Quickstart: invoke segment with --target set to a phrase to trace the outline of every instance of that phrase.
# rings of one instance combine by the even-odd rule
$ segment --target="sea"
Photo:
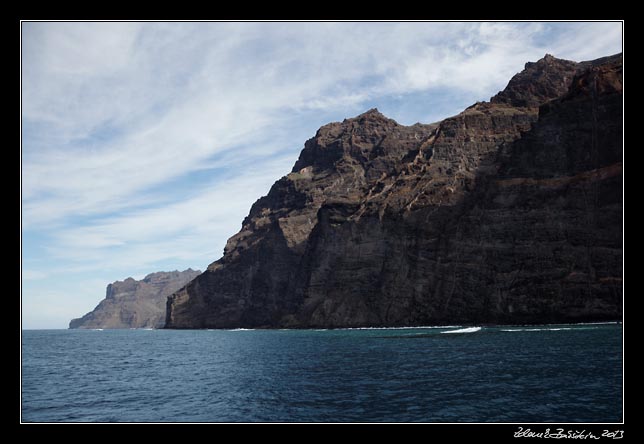
[[[475,327],[467,326],[379,329],[289,330],[22,330],[21,367],[21,422],[289,422],[326,423],[400,422],[445,423],[489,422],[500,423],[570,423],[619,422],[623,420],[623,339],[621,323],[600,324]]]

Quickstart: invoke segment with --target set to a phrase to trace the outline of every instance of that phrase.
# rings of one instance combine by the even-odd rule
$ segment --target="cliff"
[[[291,173],[277,181],[266,196],[254,203],[238,234],[229,239],[223,255],[202,274],[167,299],[166,328],[321,327],[395,326],[465,323],[530,323],[596,321],[621,319],[622,306],[622,54],[580,64],[547,55],[511,79],[507,87],[488,102],[478,102],[461,113],[436,124],[400,125],[373,109],[354,118],[323,126],[305,145]]]
[[[102,328],[107,329],[134,328],[162,328],[165,322],[165,313],[167,297],[179,289],[201,273],[190,268],[182,272],[176,271],[151,273],[142,280],[138,281],[131,278],[109,284],[106,291],[106,296],[92,312],[88,313],[81,318],[70,320],[69,329],[79,328],[84,329]]]

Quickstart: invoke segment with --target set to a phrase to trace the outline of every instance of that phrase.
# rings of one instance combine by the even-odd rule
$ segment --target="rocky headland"
[[[93,311],[89,312],[81,318],[73,319],[69,324],[69,328],[92,329],[100,328],[107,329],[136,328],[160,328],[164,326],[167,297],[178,290],[201,273],[199,271],[188,269],[181,272],[177,271],[152,273],[139,281],[129,278],[109,284],[106,291],[106,296]]]

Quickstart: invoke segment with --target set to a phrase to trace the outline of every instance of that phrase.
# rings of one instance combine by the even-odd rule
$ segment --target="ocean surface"
[[[22,422],[545,422],[622,422],[622,324],[587,324],[518,327],[457,327],[388,329],[296,330],[26,330],[22,332]]]

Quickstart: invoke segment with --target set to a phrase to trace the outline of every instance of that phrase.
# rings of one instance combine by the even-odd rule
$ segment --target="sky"
[[[92,310],[105,295],[106,284],[129,277],[140,279],[151,272],[205,268],[221,257],[226,240],[238,231],[253,202],[267,193],[273,183],[291,170],[305,142],[324,124],[355,116],[373,107],[402,124],[431,123],[456,114],[477,101],[487,100],[505,87],[509,79],[527,63],[549,55],[582,62],[622,51],[622,22],[307,22],[23,22],[21,26],[21,272],[22,328],[67,328],[69,321]]]

